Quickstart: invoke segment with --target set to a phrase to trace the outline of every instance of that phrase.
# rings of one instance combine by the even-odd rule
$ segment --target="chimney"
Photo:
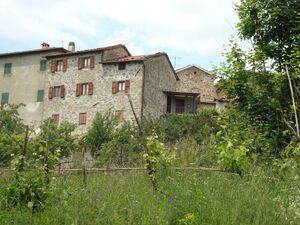
[[[50,46],[48,43],[44,42],[41,44],[43,50],[44,49],[48,49]]]
[[[69,51],[74,52],[75,50],[75,43],[71,41],[70,43],[69,41],[68,50]]]

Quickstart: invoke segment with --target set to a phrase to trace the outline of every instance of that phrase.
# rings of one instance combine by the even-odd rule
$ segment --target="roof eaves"
[[[67,50],[61,47],[50,47],[52,48],[44,49],[38,49],[23,51],[16,52],[4,53],[0,54],[0,58],[13,56],[20,55],[27,55],[31,54],[44,53],[56,51],[67,52]]]
[[[194,67],[198,68],[198,69],[203,71],[208,74],[212,74],[210,72],[203,68],[195,64],[191,64],[189,65],[188,65],[184,67],[177,69],[176,72],[177,73],[181,72],[192,67]]]
[[[126,47],[125,45],[119,44],[118,45],[110,46],[99,48],[89,49],[72,52],[68,52],[63,54],[58,54],[47,56],[47,58],[53,58],[60,57],[71,56],[84,54],[100,52],[107,50],[110,50],[118,48],[123,47],[128,54],[130,55],[130,53]]]

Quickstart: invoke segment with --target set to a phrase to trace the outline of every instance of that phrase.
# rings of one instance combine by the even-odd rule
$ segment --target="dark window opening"
[[[118,65],[118,69],[121,70],[125,70],[126,66],[126,64],[124,63],[119,63]]]

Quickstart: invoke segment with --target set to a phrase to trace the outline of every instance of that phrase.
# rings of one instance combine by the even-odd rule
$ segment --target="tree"
[[[24,129],[25,127],[18,113],[18,108],[22,105],[0,105],[0,165],[5,166],[9,165],[11,158],[11,154],[16,154],[21,150],[24,143]]]
[[[257,124],[257,129],[261,132],[268,133],[269,138],[274,139],[277,143],[279,148],[285,147],[291,141],[291,136],[285,135],[288,128],[300,144],[300,137],[297,136],[295,120],[295,116],[293,112],[293,105],[287,73],[288,71],[291,78],[292,90],[295,96],[296,104],[296,110],[299,118],[300,112],[299,104],[300,96],[299,88],[300,84],[299,63],[299,58],[300,36],[300,24],[299,20],[300,4],[299,0],[242,0],[236,7],[240,19],[238,25],[239,37],[244,40],[249,40],[252,44],[252,48],[248,51],[243,50],[232,40],[230,44],[230,49],[225,55],[227,60],[222,66],[219,71],[225,78],[222,83],[228,98],[236,109],[242,114],[246,114],[253,124]]]

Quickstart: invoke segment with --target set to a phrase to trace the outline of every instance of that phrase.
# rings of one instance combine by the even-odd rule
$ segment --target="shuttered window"
[[[6,93],[2,93],[1,98],[1,104],[8,104],[9,98],[9,93],[8,92]]]
[[[130,88],[130,80],[125,80],[121,81],[113,81],[112,84],[112,93],[114,94],[118,92],[123,92],[128,93]]]
[[[93,95],[93,83],[91,82],[87,83],[83,83],[79,84],[76,85],[76,96],[87,95]]]
[[[79,116],[79,125],[85,125],[87,121],[87,113],[80,113]]]
[[[12,63],[6,63],[4,66],[4,74],[11,74]]]
[[[65,89],[64,85],[59,86],[49,87],[48,98],[51,99],[55,97],[59,97],[64,98],[65,96]]]
[[[95,65],[95,56],[92,56],[88,57],[79,57],[78,60],[78,69],[80,70],[84,68],[88,68],[93,69]]]
[[[46,71],[47,60],[41,60],[40,63],[40,71]]]
[[[59,123],[59,114],[54,114],[53,113],[52,118],[53,123],[58,125]]]
[[[44,90],[38,90],[37,93],[37,102],[43,102],[44,96]]]
[[[64,60],[52,60],[51,63],[51,71],[52,73],[61,71],[66,72],[67,70],[67,59],[62,59]]]

